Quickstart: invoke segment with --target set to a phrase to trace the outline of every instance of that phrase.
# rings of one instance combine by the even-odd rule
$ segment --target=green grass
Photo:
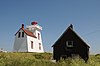
[[[90,55],[90,57],[87,63],[86,63],[81,59],[77,58],[73,59],[69,58],[65,60],[63,60],[63,59],[58,62],[52,62],[50,61],[52,57],[52,54],[50,53],[0,53],[0,66],[100,66],[100,55],[99,54],[97,55]]]

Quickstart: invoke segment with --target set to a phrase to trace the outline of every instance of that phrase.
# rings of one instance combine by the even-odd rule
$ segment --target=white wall
[[[42,41],[41,37],[41,33],[40,32],[36,30],[36,36],[37,38],[36,38],[29,36],[24,33],[24,37],[22,37],[22,34],[23,30],[18,31],[21,32],[20,38],[18,38],[18,35],[19,33],[16,34],[15,39],[13,50],[15,52],[39,52],[37,53],[41,52],[39,53],[44,52]],[[31,41],[33,41],[33,50],[31,47]],[[39,32],[40,34],[40,40],[38,40],[38,34]],[[41,51],[39,48],[39,43],[41,43]]]
[[[27,40],[28,48],[28,52],[41,52],[39,53],[44,52],[43,49],[42,43],[41,46],[41,51],[39,48],[39,41],[37,41],[37,38],[32,38],[34,37],[27,36]],[[31,41],[33,41],[33,50],[31,47]]]
[[[22,34],[23,30],[18,31],[21,32],[20,38],[18,38],[18,33],[16,34],[15,39],[13,50],[15,52],[27,52],[27,46],[26,42],[27,44],[26,38],[26,34],[24,32],[24,37],[22,37]]]
[[[42,40],[41,32],[37,30],[36,31],[36,35],[38,44],[41,43],[41,51],[45,52],[44,51]],[[38,40],[38,32],[40,35],[40,40]]]

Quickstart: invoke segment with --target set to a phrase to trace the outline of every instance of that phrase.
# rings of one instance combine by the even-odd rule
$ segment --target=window
[[[66,46],[70,48],[73,47],[73,41],[66,41]]]
[[[21,32],[18,33],[18,38],[20,38]]]
[[[33,49],[33,41],[31,41],[31,49]]]
[[[22,32],[22,37],[24,37],[24,32]]]
[[[39,50],[41,50],[41,43],[39,43]]]
[[[40,40],[40,34],[38,32],[38,40]]]

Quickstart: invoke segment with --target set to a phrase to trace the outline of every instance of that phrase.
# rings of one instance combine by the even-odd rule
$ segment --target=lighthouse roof
[[[22,28],[23,31],[28,35],[32,37],[36,37],[35,38],[37,37],[32,33],[34,32],[28,31],[30,30],[24,29]]]
[[[21,30],[23,30],[25,34],[32,37],[37,38],[33,33],[32,31],[31,33],[31,31],[24,28],[23,24],[22,23],[22,27],[17,31],[15,35]]]

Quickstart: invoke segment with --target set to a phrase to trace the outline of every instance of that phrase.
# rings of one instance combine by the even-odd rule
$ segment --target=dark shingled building
[[[53,56],[54,60],[58,61],[61,59],[59,58],[64,58],[65,59],[69,57],[74,57],[78,56],[84,60],[85,60],[86,63],[89,57],[89,48],[90,48],[87,44],[87,43],[82,40],[80,36],[76,35],[78,34],[73,30],[73,25],[71,24],[60,37],[54,44],[52,47],[53,47]]]

